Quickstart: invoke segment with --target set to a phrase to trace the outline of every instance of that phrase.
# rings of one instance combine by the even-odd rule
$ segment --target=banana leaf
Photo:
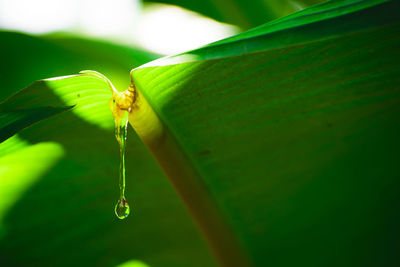
[[[202,14],[219,21],[236,25],[244,29],[248,29],[263,24],[268,21],[287,15],[312,5],[327,0],[254,0],[250,1],[238,0],[204,0],[200,1],[192,0],[187,0],[183,1],[179,0],[144,0],[144,3],[160,3],[177,5]]]
[[[183,200],[220,265],[231,266],[397,266],[399,262],[397,241],[400,235],[397,225],[399,218],[400,168],[399,162],[400,110],[400,34],[399,5],[397,1],[331,1],[314,6],[246,32],[196,50],[150,62],[131,71],[131,88],[135,88],[136,96],[129,117],[130,124],[156,159]],[[96,176],[103,175],[94,168],[97,162],[108,166],[114,160],[110,155],[112,141],[91,128],[108,128],[74,109],[85,109],[77,104],[72,110],[28,128],[3,143],[13,140],[20,147],[27,143],[38,143],[51,151],[49,165],[66,153],[65,162],[72,154],[76,158],[63,168],[52,167],[53,180],[45,195],[29,204],[32,211],[46,199],[47,208],[55,212],[31,221],[30,228],[24,225],[23,216],[13,212],[7,218],[18,226],[3,239],[1,256],[16,254],[28,241],[20,234],[20,239],[12,239],[10,234],[41,228],[43,223],[70,213],[84,217],[94,206],[105,183],[106,177],[95,179],[86,172],[90,165]],[[116,254],[135,255],[151,266],[209,266],[214,264],[206,252],[198,252],[194,247],[204,248],[193,231],[182,229],[184,213],[165,215],[176,211],[176,207],[170,207],[169,196],[159,194],[169,186],[162,178],[153,184],[159,191],[150,190],[145,180],[128,178],[142,198],[134,198],[138,206],[142,202],[157,204],[152,219],[149,210],[138,208],[134,218],[147,218],[134,226],[141,228],[130,232],[131,240],[123,239],[129,228],[120,229],[119,234],[125,245],[107,254],[115,260]],[[112,239],[97,236],[107,216],[92,216],[81,229],[75,221],[70,231],[77,231],[75,237],[89,236],[86,244],[96,243],[98,253],[107,246],[98,244]],[[135,154],[128,155],[128,173],[140,171],[144,174],[156,167],[146,148],[137,141]],[[164,256],[149,255],[144,236],[149,235],[151,228],[165,235],[187,232],[192,234],[174,238],[174,246],[160,244],[154,248]],[[51,193],[51,189],[70,186],[73,179],[76,190],[83,188],[82,183],[91,184],[76,195],[60,196]],[[46,250],[54,252],[57,248],[74,244],[72,232],[66,240],[53,238]],[[36,257],[44,246],[23,254],[23,259],[44,263],[48,260]],[[97,264],[111,265],[106,253],[94,260]],[[174,221],[164,229],[160,225],[163,214]],[[91,249],[89,256],[80,255],[75,258],[88,262],[96,257]],[[47,201],[54,198],[64,205],[58,209]],[[69,128],[77,124],[81,136],[72,138],[78,131]],[[48,227],[30,238],[35,241]],[[49,230],[66,230],[59,224]],[[65,197],[76,204],[63,204]],[[49,255],[52,263],[62,262]],[[62,80],[74,85],[74,80]],[[109,100],[104,97],[104,109]],[[158,168],[155,176],[162,176]],[[196,261],[188,261],[195,254]],[[122,227],[109,223],[113,228]],[[139,239],[140,246],[134,244]]]
[[[399,4],[395,1],[330,1],[309,8],[241,34],[193,51],[157,60],[133,70],[131,74],[134,84],[139,92],[138,111],[133,111],[129,121],[154,154],[196,219],[220,261],[227,266],[251,264],[258,266],[383,266],[399,264],[394,241],[400,235],[394,223],[399,217],[399,203],[396,199],[399,192],[400,166],[398,162],[400,127],[400,51]],[[140,104],[146,109],[152,108],[157,116],[149,115],[147,121],[140,111]],[[148,101],[141,104],[140,97]]]
[[[0,116],[8,126],[9,133],[18,133],[0,144],[0,266],[116,266],[122,264],[132,267],[155,266],[215,266],[212,256],[181,201],[148,151],[133,131],[128,131],[127,153],[130,163],[127,167],[127,187],[126,196],[133,211],[128,220],[120,221],[114,214],[114,207],[119,197],[118,184],[119,148],[114,136],[114,123],[108,104],[112,95],[108,84],[94,77],[86,75],[74,75],[52,79],[45,78],[76,73],[83,69],[96,69],[108,75],[119,88],[127,87],[129,83],[129,71],[133,68],[159,57],[148,52],[104,42],[62,35],[31,36],[12,32],[0,32],[0,48],[4,52],[0,64],[2,84],[0,94]],[[54,111],[67,111],[45,120]],[[1,137],[4,133],[4,124],[0,124]],[[32,111],[41,111],[41,117]],[[26,128],[32,121],[36,124]],[[11,114],[27,115],[17,117]],[[33,80],[41,80],[30,85]]]

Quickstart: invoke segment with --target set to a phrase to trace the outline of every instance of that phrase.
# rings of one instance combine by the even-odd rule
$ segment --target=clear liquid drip
[[[123,111],[125,116],[122,118],[115,118],[115,136],[119,144],[120,150],[120,162],[119,177],[119,181],[120,197],[115,207],[115,214],[119,219],[123,219],[127,218],[130,212],[130,208],[128,203],[125,198],[125,166],[126,144],[127,137],[128,121],[128,112]]]
[[[130,212],[130,208],[128,203],[126,202],[125,198],[121,198],[117,203],[115,207],[115,213],[116,215],[119,219],[123,219],[127,218]]]

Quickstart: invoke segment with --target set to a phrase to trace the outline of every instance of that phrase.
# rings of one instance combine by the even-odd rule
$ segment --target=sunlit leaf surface
[[[12,153],[0,157],[0,184],[1,182],[0,193],[3,199],[0,203],[0,227],[4,230],[3,216],[5,216],[13,206],[35,182],[38,179],[45,173],[60,159],[64,152],[61,146],[55,143],[39,143],[31,146],[27,146]],[[24,165],[20,163],[24,161]],[[14,139],[18,138],[16,135]]]
[[[400,34],[399,5],[397,1],[333,1],[310,8],[239,35],[196,50],[152,62],[133,71],[132,76],[137,86],[145,96],[177,143],[177,147],[190,164],[204,190],[199,199],[206,197],[215,203],[238,243],[258,266],[393,266],[398,264],[395,240],[400,237],[396,222],[399,218],[400,168],[398,162],[400,127]],[[207,211],[197,210],[194,204],[194,212],[206,217]],[[177,187],[183,196],[190,189]],[[168,166],[170,161],[160,158],[160,163]],[[205,224],[204,228],[212,230],[212,225]],[[179,184],[182,179],[171,176]],[[194,202],[189,195],[187,202]]]
[[[52,97],[51,102],[75,106],[72,110],[33,125],[0,144],[0,172],[10,177],[22,177],[20,182],[1,182],[0,192],[8,198],[1,201],[0,259],[8,266],[69,266],[78,264],[92,266],[132,265],[157,266],[215,266],[199,234],[200,229],[221,262],[227,266],[397,266],[399,262],[397,250],[400,188],[398,156],[400,129],[400,34],[399,5],[397,1],[329,1],[194,51],[154,61],[133,70],[131,75],[141,95],[130,120],[164,169],[198,224],[196,229],[177,196],[146,148],[131,130],[128,138],[127,197],[134,213],[122,223],[112,213],[118,194],[118,147],[112,133],[112,115],[106,111],[110,93],[103,81],[86,75],[43,83],[38,92],[41,98]],[[33,80],[75,73],[84,69],[95,69],[108,76],[120,89],[129,86],[125,72],[156,57],[139,51],[97,42],[55,36],[35,38],[13,33],[1,33],[1,49],[8,52],[2,67],[5,87],[0,99],[4,99]],[[31,175],[16,166],[32,169]]]
[[[9,110],[17,107],[33,117],[27,109],[42,109],[46,107],[74,107],[70,110],[25,129],[0,144],[0,266],[116,266],[120,264],[129,264],[133,266],[214,266],[214,262],[197,230],[178,197],[151,156],[132,130],[128,134],[127,158],[131,162],[127,168],[127,196],[133,212],[128,219],[122,222],[114,215],[114,207],[118,197],[118,174],[119,160],[118,145],[114,137],[113,120],[108,104],[111,94],[110,88],[100,79],[87,75],[81,75],[41,81],[27,86],[35,80],[78,73],[86,69],[96,69],[106,74],[121,91],[129,85],[129,71],[134,67],[158,57],[146,52],[106,43],[61,36],[48,36],[37,38],[10,32],[0,32],[0,47],[3,52],[0,64],[2,87],[0,95],[1,101],[10,98],[3,107]],[[9,97],[26,86],[28,87],[16,95]]]

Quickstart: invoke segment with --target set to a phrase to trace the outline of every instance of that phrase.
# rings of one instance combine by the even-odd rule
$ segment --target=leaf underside
[[[235,37],[192,51],[146,64],[132,72],[133,79],[171,133],[201,179],[202,183],[237,238],[239,243],[257,266],[292,266],[296,265],[319,266],[372,266],[398,263],[395,240],[400,237],[396,222],[399,218],[400,205],[398,200],[400,167],[398,159],[400,128],[400,43],[399,4],[395,1],[331,1],[306,10]]]

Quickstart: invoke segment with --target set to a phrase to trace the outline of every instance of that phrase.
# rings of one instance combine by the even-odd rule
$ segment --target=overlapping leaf
[[[400,133],[400,54],[398,49],[400,42],[399,5],[397,1],[332,1],[305,10],[244,33],[193,51],[155,61],[133,70],[132,77],[177,143],[178,148],[198,175],[198,181],[205,189],[199,199],[206,197],[214,201],[236,238],[238,246],[243,248],[256,266],[368,266],[398,264],[393,236],[400,237],[394,222],[398,219],[399,202],[394,200],[399,193],[398,137]],[[194,210],[202,216],[207,216],[207,211]],[[188,188],[178,188],[182,193]]]
[[[332,1],[312,7],[244,33],[193,51],[155,61],[133,70],[132,78],[158,116],[167,134],[163,136],[169,142],[170,156],[158,159],[165,168],[178,154],[186,165],[167,166],[170,170],[190,170],[196,181],[180,183],[173,174],[169,177],[188,204],[205,201],[213,204],[240,252],[222,258],[222,263],[238,262],[260,266],[397,266],[396,241],[400,236],[396,223],[399,217],[399,172],[398,158],[400,127],[400,55],[398,50],[400,39],[399,4],[395,1],[355,1]],[[10,153],[23,148],[29,143],[46,142],[44,146],[50,153],[40,178],[25,179],[38,183],[29,190],[9,186],[16,192],[24,194],[3,205],[9,212],[4,218],[9,228],[4,228],[0,256],[13,264],[26,263],[64,265],[80,262],[109,265],[136,257],[154,266],[208,266],[213,264],[173,193],[143,145],[135,138],[127,150],[137,152],[128,156],[128,173],[139,173],[131,181],[139,215],[124,226],[112,224],[106,211],[113,199],[110,179],[116,178],[117,152],[111,136],[111,116],[100,112],[97,120],[85,103],[81,112],[69,112],[25,130],[2,144],[2,153],[9,155],[4,162],[14,158]],[[199,222],[211,242],[222,244],[213,230],[211,211],[193,209],[193,213]],[[57,45],[54,49],[55,38],[36,45],[51,51],[65,51]],[[108,67],[84,66],[79,69],[95,69],[104,73],[118,65],[112,60]],[[62,103],[72,105],[63,94],[55,94]],[[44,236],[48,238],[33,248],[30,243],[39,240]],[[85,249],[76,249],[77,241],[85,243]],[[121,72],[113,72],[112,80],[122,77]],[[99,102],[106,102],[108,97],[106,91]],[[52,57],[42,64],[56,64]],[[9,256],[22,251],[18,260]],[[44,252],[50,254],[44,258],[34,257]],[[199,186],[194,190],[180,185]],[[72,56],[72,63],[83,55]],[[25,215],[35,212],[29,221]],[[57,58],[59,62],[69,61],[64,58]],[[102,109],[99,104],[92,112]]]
[[[134,67],[156,58],[156,56],[142,51],[96,41],[59,36],[32,37],[16,33],[4,32],[0,34],[0,46],[3,52],[0,65],[2,86],[0,97],[1,101],[8,99],[1,108],[22,115],[17,121],[29,122],[28,117],[36,121],[41,119],[31,112],[43,111],[43,117],[49,116],[49,112],[73,106],[71,110],[45,120],[23,130],[0,144],[0,265],[11,266],[67,266],[76,265],[115,266],[124,262],[140,263],[145,266],[214,266],[213,261],[203,241],[178,197],[137,136],[129,132],[127,152],[131,164],[127,168],[127,198],[133,210],[130,219],[122,222],[114,216],[114,206],[118,198],[118,145],[114,137],[113,119],[108,104],[111,97],[111,90],[104,81],[88,75],[79,75],[44,80],[35,83],[15,94],[20,89],[36,80],[75,73],[85,69],[96,69],[108,75],[120,90],[129,85],[129,71]],[[6,117],[6,123],[16,131],[22,128],[12,124],[10,117]]]
[[[143,2],[153,2],[177,5],[200,13],[220,21],[237,25],[244,29],[249,29],[253,27],[258,26],[266,22],[292,13],[317,3],[325,1],[323,0],[254,0],[250,1],[238,0],[232,0],[228,1],[224,0],[205,0],[201,1],[191,0],[187,1],[171,0],[160,0],[156,1],[150,0],[146,0]]]

